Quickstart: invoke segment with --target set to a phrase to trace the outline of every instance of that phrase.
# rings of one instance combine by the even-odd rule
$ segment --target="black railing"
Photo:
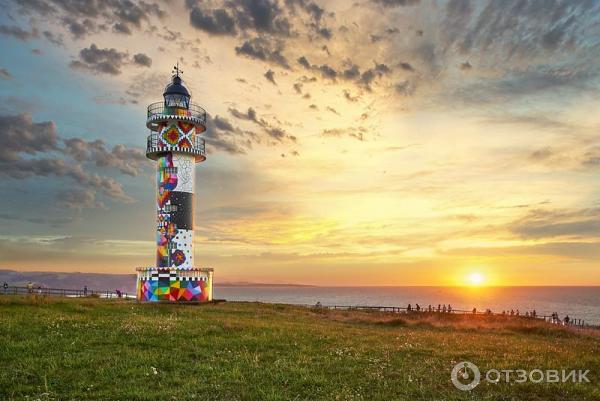
[[[418,311],[414,306],[410,310],[406,307],[386,306],[356,305],[322,305],[319,303],[315,305],[302,304],[304,306],[314,308],[318,308],[335,310],[360,311],[367,311],[404,314],[452,314],[478,316],[494,316],[529,319],[538,319],[550,323],[572,326],[599,328],[599,325],[583,324],[578,324],[577,321],[583,321],[583,319],[572,319],[567,323],[562,319],[558,319],[556,316],[535,314],[512,313],[505,311],[503,313],[493,312],[489,310],[469,310],[453,309],[439,310],[436,308],[429,309],[428,307],[421,307]]]
[[[149,105],[147,111],[147,117],[150,121],[150,119],[159,118],[162,116],[183,116],[192,117],[197,119],[204,123],[206,122],[206,111],[201,107],[193,103],[190,104],[188,109],[175,107],[169,107],[165,106],[164,102],[158,102]]]
[[[39,287],[34,287],[9,286],[5,288],[0,286],[0,295],[32,295],[55,296],[60,296],[76,298],[83,297],[114,298],[114,299],[119,298],[135,298],[135,295],[129,293],[105,290],[66,289]]]

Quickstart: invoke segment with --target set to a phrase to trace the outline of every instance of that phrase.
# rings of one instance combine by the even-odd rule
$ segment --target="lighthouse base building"
[[[178,67],[172,81],[165,89],[163,102],[151,104],[148,109],[146,126],[151,130],[147,140],[146,156],[156,162],[156,266],[137,268],[137,300],[145,302],[203,302],[212,300],[212,289],[213,269],[194,267],[194,235],[195,165],[206,160],[205,143],[201,136],[206,129],[206,113],[202,108],[189,102],[191,97],[179,75]]]
[[[137,269],[137,300],[147,302],[160,301],[183,302],[200,302],[212,300],[212,283],[213,269],[209,268],[186,268],[182,269],[174,268],[141,267]]]

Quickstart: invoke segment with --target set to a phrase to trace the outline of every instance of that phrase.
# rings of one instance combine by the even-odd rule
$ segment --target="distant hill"
[[[0,284],[6,282],[11,286],[25,286],[29,281],[33,282],[35,286],[40,285],[43,287],[54,288],[78,289],[86,286],[91,290],[108,290],[112,291],[116,289],[126,292],[135,292],[136,282],[136,274],[117,274],[95,273],[65,272],[48,272],[0,270]]]
[[[130,274],[85,273],[77,272],[51,272],[29,271],[0,270],[0,285],[5,282],[12,286],[25,286],[29,281],[33,282],[35,286],[40,285],[43,287],[52,288],[80,289],[87,285],[88,289],[93,290],[108,290],[112,291],[119,289],[124,292],[133,293],[136,287],[136,274]],[[240,286],[257,287],[309,287],[301,284],[276,284],[244,282],[218,282],[213,285],[224,287]]]

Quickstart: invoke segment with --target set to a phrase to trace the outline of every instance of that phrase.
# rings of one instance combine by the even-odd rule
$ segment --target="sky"
[[[356,1],[270,0],[211,1],[93,0],[0,0],[0,269],[132,273],[137,266],[153,266],[155,255],[155,165],[145,157],[146,105],[160,100],[177,61],[194,102],[207,110],[207,161],[196,165],[195,261],[215,270],[215,283],[236,281],[351,286],[376,285],[461,285],[475,272],[489,285],[600,285],[600,1],[478,1],[372,0]]]

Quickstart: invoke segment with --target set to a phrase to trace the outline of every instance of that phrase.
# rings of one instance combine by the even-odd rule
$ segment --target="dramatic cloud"
[[[134,28],[141,29],[144,21],[150,26],[152,18],[162,19],[166,14],[157,3],[144,0],[98,0],[81,2],[68,0],[19,0],[18,5],[25,15],[42,17],[46,20],[54,21],[58,25],[62,25],[76,40],[98,32],[107,30],[107,27],[112,26],[115,31],[126,34],[130,34]]]
[[[33,122],[31,115],[27,114],[21,114],[17,115],[0,115],[0,142],[3,144],[0,147],[0,160],[7,163],[20,159],[19,153],[25,153],[31,155],[40,152],[54,151],[58,150],[59,138],[55,124],[51,121],[37,123]]]
[[[218,115],[213,118],[210,114],[207,118],[207,131],[202,135],[206,139],[208,152],[212,152],[212,150],[221,151],[231,154],[245,154],[247,150],[251,149],[254,142],[258,141],[257,135],[250,131],[245,131],[236,127],[227,119]]]
[[[236,53],[250,58],[272,63],[284,68],[289,69],[289,65],[287,59],[282,55],[283,46],[282,42],[269,40],[263,37],[257,37],[245,41],[242,45],[235,48]]]
[[[358,65],[348,61],[345,61],[346,67],[339,71],[327,64],[318,65],[314,64],[312,65],[305,56],[302,56],[297,59],[298,64],[299,64],[306,69],[320,74],[323,79],[329,80],[335,82],[339,78],[344,80],[353,82],[359,86],[367,90],[371,91],[371,85],[376,79],[392,73],[392,69],[383,63],[375,63],[374,67],[368,69],[362,72],[360,67]],[[409,64],[405,63],[403,69],[412,68]]]
[[[366,141],[367,129],[364,127],[358,127],[346,128],[342,128],[326,129],[321,132],[321,136],[326,137],[338,137],[336,138],[345,137],[349,137],[361,141]]]
[[[300,65],[307,69],[309,69],[312,67],[305,56],[302,56],[298,58],[297,61]]]
[[[528,213],[525,217],[513,223],[510,227],[511,231],[523,238],[530,239],[552,238],[559,237],[585,237],[589,238],[593,237],[600,238],[600,209],[566,210],[542,210],[536,209]]]
[[[275,85],[277,85],[274,78],[275,74],[275,72],[270,69],[264,74],[264,75],[267,80]]]
[[[112,167],[118,169],[121,173],[133,176],[137,176],[147,164],[145,153],[142,149],[136,148],[127,148],[121,144],[116,145],[110,150],[106,148],[105,143],[101,140],[97,140],[89,142],[79,138],[64,139],[65,148],[61,151],[79,162],[87,161],[92,162],[99,167]]]
[[[134,55],[133,60],[135,64],[146,67],[150,67],[152,64],[152,59],[148,56],[147,55],[142,53],[139,53]]]
[[[228,11],[224,9],[204,10],[198,6],[191,7],[190,16],[190,22],[193,27],[211,34],[218,35],[235,35],[237,32],[235,19],[230,15]]]
[[[82,49],[79,54],[79,60],[75,60],[70,63],[71,68],[87,70],[97,73],[102,73],[106,74],[117,75],[121,73],[121,68],[127,61],[129,55],[125,52],[120,52],[113,48],[108,48],[100,49],[94,43],[88,48]]]
[[[256,1],[250,0],[235,2],[223,1],[221,7],[212,8],[205,3],[188,0],[187,4],[190,9],[190,23],[197,29],[216,35],[236,35],[238,31],[253,31],[259,33],[267,33],[287,36],[290,32],[290,23],[284,14],[284,10],[280,8],[277,1],[265,0]]]
[[[42,177],[54,176],[71,178],[79,187],[78,191],[100,192],[108,197],[129,203],[132,199],[125,194],[121,184],[114,179],[86,171],[83,166],[84,160],[93,162],[99,167],[115,167],[125,174],[132,175],[138,174],[141,169],[141,163],[144,158],[143,152],[138,149],[129,149],[121,145],[116,145],[111,152],[106,150],[102,141],[87,142],[78,138],[63,140],[58,135],[55,124],[50,121],[37,123],[33,121],[31,116],[26,114],[0,116],[0,141],[4,144],[0,149],[0,176],[13,179],[24,179],[37,176]],[[70,156],[74,161],[61,158],[60,155]],[[60,145],[64,141],[65,147]]]
[[[268,144],[273,144],[272,139],[279,143],[286,142],[295,142],[298,140],[295,136],[288,134],[285,130],[278,126],[276,126],[264,119],[258,117],[256,111],[250,107],[245,113],[234,108],[230,108],[229,111],[237,119],[250,121],[258,125],[267,136],[266,139]],[[257,137],[257,139],[261,139]]]
[[[0,35],[11,36],[23,41],[38,37],[38,30],[34,29],[30,31],[25,30],[17,26],[12,26],[0,25]]]

